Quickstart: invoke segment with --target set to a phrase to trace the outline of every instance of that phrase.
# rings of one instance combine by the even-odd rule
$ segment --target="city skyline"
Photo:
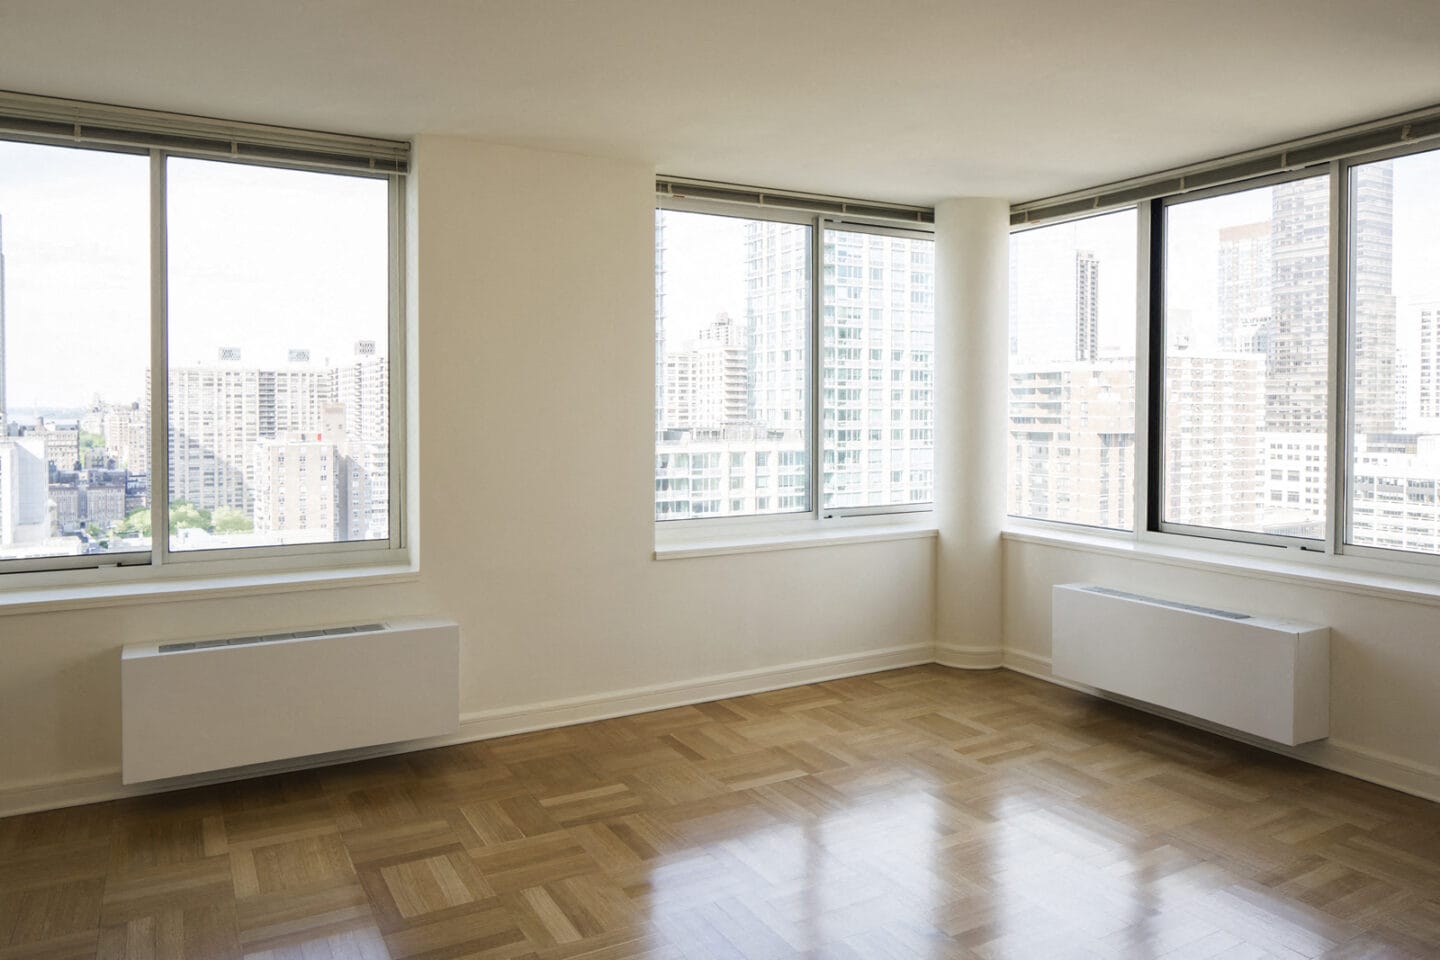
[[[811,226],[662,210],[656,214],[656,402],[657,412],[656,519],[810,511],[812,446],[821,471],[813,485],[824,509],[928,502],[933,480],[933,241],[827,227],[818,241],[824,244],[820,344],[811,343]],[[820,436],[810,437],[810,403],[821,404]],[[811,350],[819,350],[823,382],[811,386]]]

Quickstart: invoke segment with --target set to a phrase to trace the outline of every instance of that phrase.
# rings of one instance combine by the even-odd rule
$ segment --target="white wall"
[[[1353,591],[1101,553],[1064,546],[1009,540],[1004,543],[1004,638],[1007,666],[1044,675],[1049,670],[1052,586],[1059,583],[1086,582],[1184,602],[1319,623],[1331,627],[1331,734],[1328,740],[1294,749],[1293,754],[1329,767],[1440,800],[1440,608],[1430,603],[1402,601]]]
[[[909,647],[911,659],[933,642],[934,542],[913,540],[658,562],[652,559],[653,303],[653,170],[641,165],[493,146],[454,138],[421,138],[416,149],[417,206],[411,226],[418,257],[410,293],[418,305],[420,577],[416,583],[124,606],[0,617],[0,812],[39,797],[62,800],[119,786],[119,649],[124,643],[423,614],[453,616],[462,627],[461,713],[521,710],[529,705],[833,658],[859,657]]]

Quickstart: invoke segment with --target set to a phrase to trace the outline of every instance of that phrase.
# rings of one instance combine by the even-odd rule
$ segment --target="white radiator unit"
[[[397,621],[234,638],[128,645],[122,651],[122,779],[127,784],[453,733],[458,727],[458,625],[436,621]]]
[[[1093,585],[1067,584],[1053,587],[1052,618],[1052,673],[1056,676],[1291,746],[1327,737],[1329,721],[1329,629],[1322,626],[1250,615],[1145,597]]]

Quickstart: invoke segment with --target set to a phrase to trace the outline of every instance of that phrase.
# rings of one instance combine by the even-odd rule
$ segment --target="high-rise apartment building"
[[[368,501],[351,502],[352,485],[364,472],[350,462],[345,424],[348,412],[343,404],[328,402],[321,405],[320,419],[314,431],[287,431],[280,436],[257,441],[253,455],[254,494],[253,529],[268,543],[322,542],[349,538],[352,529],[365,529],[369,511]]]
[[[714,429],[749,422],[749,364],[748,337],[742,324],[722,312],[681,349],[667,352],[662,365],[661,393],[666,412],[662,427],[669,429]]]
[[[1417,411],[1419,417],[1426,420],[1440,420],[1440,301],[1425,301],[1414,306],[1417,320],[1419,349],[1413,369],[1418,392]]]
[[[0,438],[0,546],[11,548],[44,542],[50,535],[52,525],[49,510],[48,463],[45,456],[45,445],[42,436]],[[9,550],[6,555],[16,555]]]
[[[1396,430],[1396,301],[1393,285],[1393,229],[1394,175],[1392,163],[1371,163],[1355,168],[1352,180],[1352,219],[1354,224],[1353,263],[1350,285],[1353,290],[1351,336],[1355,368],[1351,380],[1354,431],[1359,434],[1384,433]]]
[[[821,359],[822,474],[819,484],[823,507],[840,508],[930,501],[933,479],[934,246],[883,235],[832,229],[825,232]],[[803,391],[804,379],[790,380],[783,349],[777,359],[768,352],[758,361],[767,375],[773,370],[796,395]],[[784,318],[760,313],[757,332],[784,328]],[[800,284],[808,279],[800,273],[786,273],[781,283]]]
[[[1271,222],[1267,221],[1222,227],[1219,232],[1218,263],[1218,346],[1224,352],[1261,353],[1267,355],[1267,369],[1271,362],[1273,264],[1271,244]]]
[[[1266,389],[1266,429],[1324,434],[1328,415],[1329,269],[1329,179],[1312,178],[1281,183],[1273,188],[1272,268],[1273,362]],[[1360,253],[1353,265],[1351,280],[1355,293],[1351,322],[1356,360],[1353,375],[1354,426],[1357,433],[1389,432],[1395,425],[1395,305],[1392,276],[1393,167],[1386,162],[1357,167],[1352,183],[1353,220]]]
[[[1265,413],[1264,406],[1266,382],[1263,357],[1257,354],[1181,354],[1167,356],[1165,376],[1167,417],[1164,444],[1165,520],[1171,523],[1244,530],[1255,530],[1264,520]]]
[[[334,371],[306,366],[300,369],[263,370],[225,363],[171,369],[169,373],[169,467],[171,500],[185,500],[204,510],[232,507],[248,514],[254,509],[252,456],[256,442],[295,432],[315,433],[320,428],[322,405],[334,400]]]
[[[150,460],[149,441],[150,427],[148,415],[139,402],[128,404],[114,404],[105,408],[101,417],[101,432],[103,436],[107,455],[126,468],[131,475],[149,476]]]
[[[1273,364],[1266,382],[1265,408],[1266,430],[1325,433],[1328,407],[1329,186],[1327,177],[1292,181],[1276,185],[1272,191],[1272,254]]]
[[[810,264],[809,231],[792,225],[768,221],[746,221],[745,236],[746,323],[749,335],[749,419],[772,430],[803,432],[808,412],[805,386],[808,381],[808,345],[810,322]]]
[[[1099,354],[1099,261],[1092,251],[1080,250],[1075,253],[1075,360],[1091,362],[1097,359]]]
[[[344,470],[345,528],[340,531],[340,539],[383,539],[389,534],[389,408],[390,385],[388,360],[378,352],[376,342],[367,340],[355,343],[353,358],[335,371],[335,399],[344,409],[343,427],[345,442],[341,453],[345,459]]]
[[[1012,366],[1010,373],[1009,441],[1011,469],[1007,506],[1010,513],[1034,518],[1123,529],[1132,524],[1134,500],[1134,433],[1135,367],[1132,357],[1038,365]]]

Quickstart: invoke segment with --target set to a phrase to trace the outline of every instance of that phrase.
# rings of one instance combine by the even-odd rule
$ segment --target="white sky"
[[[745,318],[745,219],[677,211],[665,211],[665,334],[668,348],[678,349],[723,311],[740,321]]]
[[[1017,234],[1012,238],[1012,258],[1022,268],[1012,291],[1017,322],[1033,324],[1055,343],[1059,360],[1069,357],[1074,316],[1074,253],[1081,248],[1094,251],[1100,260],[1100,335],[1102,356],[1133,355],[1135,241],[1133,213],[1099,216]],[[1196,347],[1213,347],[1218,310],[1218,266],[1219,232],[1223,227],[1269,220],[1272,215],[1271,189],[1265,188],[1170,206],[1170,256],[1166,274],[1168,307],[1190,312]],[[1393,288],[1397,304],[1397,345],[1415,350],[1417,302],[1440,300],[1440,155],[1440,151],[1396,159],[1394,163]]]
[[[244,366],[283,366],[290,348],[310,349],[313,362],[348,358],[357,339],[374,339],[383,353],[387,326],[387,184],[382,181],[178,158],[168,164],[171,364],[214,363],[219,347],[241,347]],[[5,259],[7,404],[12,411],[33,406],[85,406],[97,394],[109,401],[140,400],[149,359],[149,157],[0,142],[0,201]]]
[[[1098,258],[1098,327],[1101,356],[1134,356],[1136,309],[1136,215],[1131,209],[1017,233],[1011,237],[1012,269],[1016,271],[1011,291],[1015,301],[1010,310],[1026,342],[1021,349],[1055,348],[1047,360],[1070,360],[1074,358],[1075,257],[1078,250],[1088,250]]]

